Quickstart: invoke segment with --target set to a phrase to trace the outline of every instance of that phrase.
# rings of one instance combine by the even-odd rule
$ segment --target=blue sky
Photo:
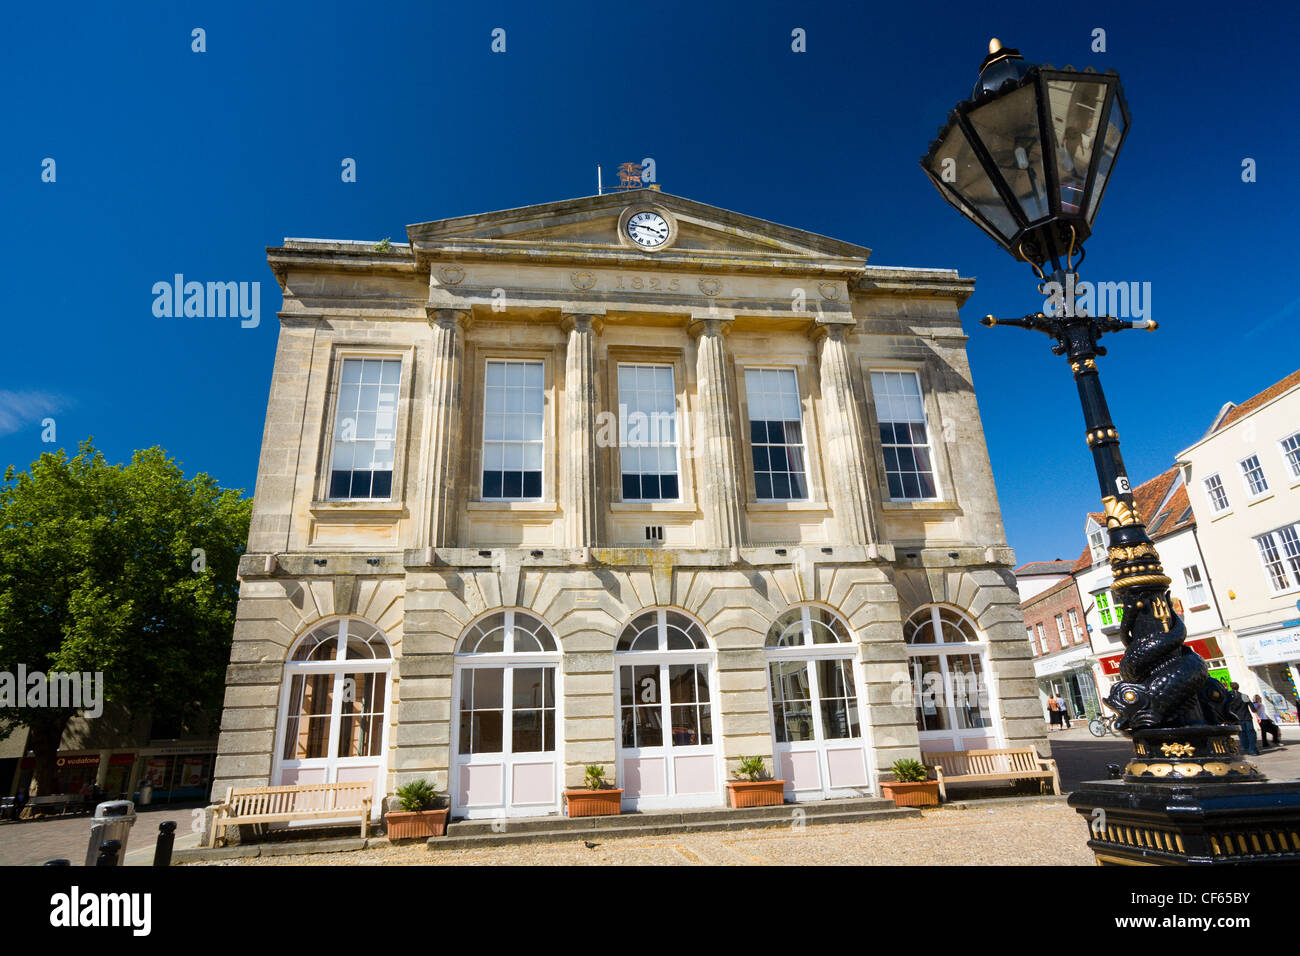
[[[1114,335],[1102,372],[1133,478],[1149,478],[1202,433],[1224,400],[1243,400],[1300,366],[1293,171],[1300,145],[1295,122],[1297,9],[1252,3],[973,5],[826,3],[470,4],[309,2],[15,7],[0,43],[7,116],[0,154],[4,341],[0,351],[0,464],[25,465],[43,452],[40,419],[55,417],[58,443],[70,448],[89,434],[112,460],[157,443],[194,471],[252,492],[274,349],[279,294],[263,250],[289,236],[403,240],[406,224],[594,193],[594,168],[652,157],[666,191],[871,247],[873,264],[954,267],[979,281],[962,317],[1009,539],[1021,561],[1077,555],[1097,492],[1071,375],[1041,335],[978,326],[981,314],[1019,315],[1041,307],[1032,275],[943,203],[916,164],[950,107],[969,92],[990,35],[1037,61],[1120,71],[1135,121],[1096,225],[1082,279],[1147,282],[1160,332]],[[237,319],[155,318],[151,287],[178,272],[196,280],[261,282],[262,324],[243,329]],[[357,183],[341,182],[342,158],[357,159]],[[1090,53],[1093,29],[1106,30],[1107,53]],[[192,28],[206,30],[207,53],[191,52]],[[506,53],[491,53],[491,30],[506,29]],[[1242,183],[1244,157],[1257,161],[1258,182]],[[807,53],[791,52],[792,29],[806,31]],[[56,182],[40,181],[45,157],[56,160]]]

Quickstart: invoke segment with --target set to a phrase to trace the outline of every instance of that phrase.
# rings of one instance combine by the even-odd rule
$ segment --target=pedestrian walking
[[[1271,736],[1274,746],[1281,746],[1280,729],[1273,719],[1267,703],[1258,693],[1253,699],[1254,709],[1258,719],[1261,739],[1265,747],[1269,746],[1268,741]]]
[[[1062,724],[1062,715],[1058,698],[1053,693],[1048,699],[1049,722],[1050,721],[1049,731],[1059,729]]]
[[[1070,729],[1071,727],[1069,707],[1067,702],[1062,695],[1058,693],[1056,697],[1064,729]]]
[[[1243,755],[1258,755],[1256,736],[1254,722],[1254,712],[1251,703],[1240,692],[1238,682],[1231,682],[1227,705],[1228,711],[1237,722],[1239,726],[1240,747]]]

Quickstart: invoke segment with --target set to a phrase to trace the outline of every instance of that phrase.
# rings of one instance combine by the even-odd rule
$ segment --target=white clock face
[[[626,225],[626,233],[632,241],[643,247],[654,248],[661,246],[669,239],[669,225],[665,218],[657,213],[649,211],[642,211],[631,216]]]

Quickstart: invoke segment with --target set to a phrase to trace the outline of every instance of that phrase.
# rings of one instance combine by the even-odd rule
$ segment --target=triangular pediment
[[[867,248],[657,191],[647,189],[581,198],[411,225],[406,229],[412,246],[418,253],[473,252],[474,248],[499,254],[515,249],[520,253],[625,253],[633,256],[666,255],[676,258],[734,256],[744,259],[852,260],[864,264],[871,251]],[[619,237],[621,218],[630,207],[658,209],[671,217],[674,227],[673,241],[664,250],[651,253],[631,247]]]

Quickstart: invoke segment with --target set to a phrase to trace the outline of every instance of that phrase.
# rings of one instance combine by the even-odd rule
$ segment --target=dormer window
[[[1088,530],[1088,537],[1093,563],[1099,562],[1105,559],[1107,555],[1107,547],[1105,539],[1105,531],[1093,522],[1089,522]]]

